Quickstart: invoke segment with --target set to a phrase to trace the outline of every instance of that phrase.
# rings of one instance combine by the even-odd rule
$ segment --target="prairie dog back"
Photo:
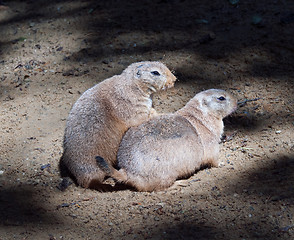
[[[142,124],[138,127],[131,128],[125,135],[122,141],[117,155],[118,163],[118,167],[122,169],[127,175],[127,179],[126,183],[131,185],[142,191],[150,191],[163,189],[167,186],[172,185],[176,178],[188,176],[190,172],[199,168],[201,164],[200,160],[203,154],[201,142],[197,133],[189,121],[182,117],[171,114],[159,116],[147,122]],[[182,168],[179,168],[182,164],[186,166]],[[194,152],[195,148],[200,150]]]

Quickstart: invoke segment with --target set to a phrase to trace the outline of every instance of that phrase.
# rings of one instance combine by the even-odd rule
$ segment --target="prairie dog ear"
[[[207,99],[203,98],[202,101],[202,105],[204,106],[208,106],[209,105]]]
[[[142,73],[140,69],[138,69],[136,75],[137,78],[140,78],[142,75]]]
[[[143,74],[142,69],[144,65],[142,64],[138,66],[137,65],[136,72],[136,76],[137,78],[141,78]],[[143,70],[144,72],[144,69]]]

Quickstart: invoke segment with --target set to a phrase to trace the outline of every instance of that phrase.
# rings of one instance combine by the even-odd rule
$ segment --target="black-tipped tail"
[[[108,164],[104,159],[105,158],[99,157],[101,156],[97,156],[95,157],[96,161],[96,162],[99,168],[109,176],[111,175],[111,170]]]

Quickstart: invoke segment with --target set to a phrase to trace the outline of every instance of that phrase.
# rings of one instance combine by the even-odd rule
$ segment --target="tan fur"
[[[130,185],[141,191],[153,191],[162,190],[170,186],[179,178],[190,176],[203,165],[218,166],[218,157],[220,136],[223,132],[223,124],[222,119],[234,111],[237,106],[237,101],[232,95],[222,90],[212,89],[199,93],[192,99],[181,109],[174,114],[170,114],[158,116],[136,127],[133,127],[127,131],[121,142],[117,155],[119,171],[111,167],[111,176],[119,181]],[[219,97],[223,97],[226,99],[221,101]]]
[[[154,92],[168,88],[173,86],[176,78],[165,65],[159,62],[141,62],[132,64],[119,75],[109,78],[89,89],[77,100],[70,112],[67,121],[64,138],[64,152],[59,165],[65,166],[76,179],[78,184],[86,188],[99,188],[99,185],[105,177],[105,173],[96,165],[95,156],[100,155],[111,165],[116,164],[116,156],[118,147],[123,135],[130,127],[138,125],[156,115],[156,111],[152,107],[152,103],[151,96]]]

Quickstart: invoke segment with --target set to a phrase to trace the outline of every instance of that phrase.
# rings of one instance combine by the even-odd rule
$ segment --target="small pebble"
[[[51,167],[51,164],[48,163],[48,164],[43,165],[39,168],[42,170],[46,169],[47,168]]]
[[[63,207],[69,207],[71,205],[68,203],[64,203],[59,206]]]

